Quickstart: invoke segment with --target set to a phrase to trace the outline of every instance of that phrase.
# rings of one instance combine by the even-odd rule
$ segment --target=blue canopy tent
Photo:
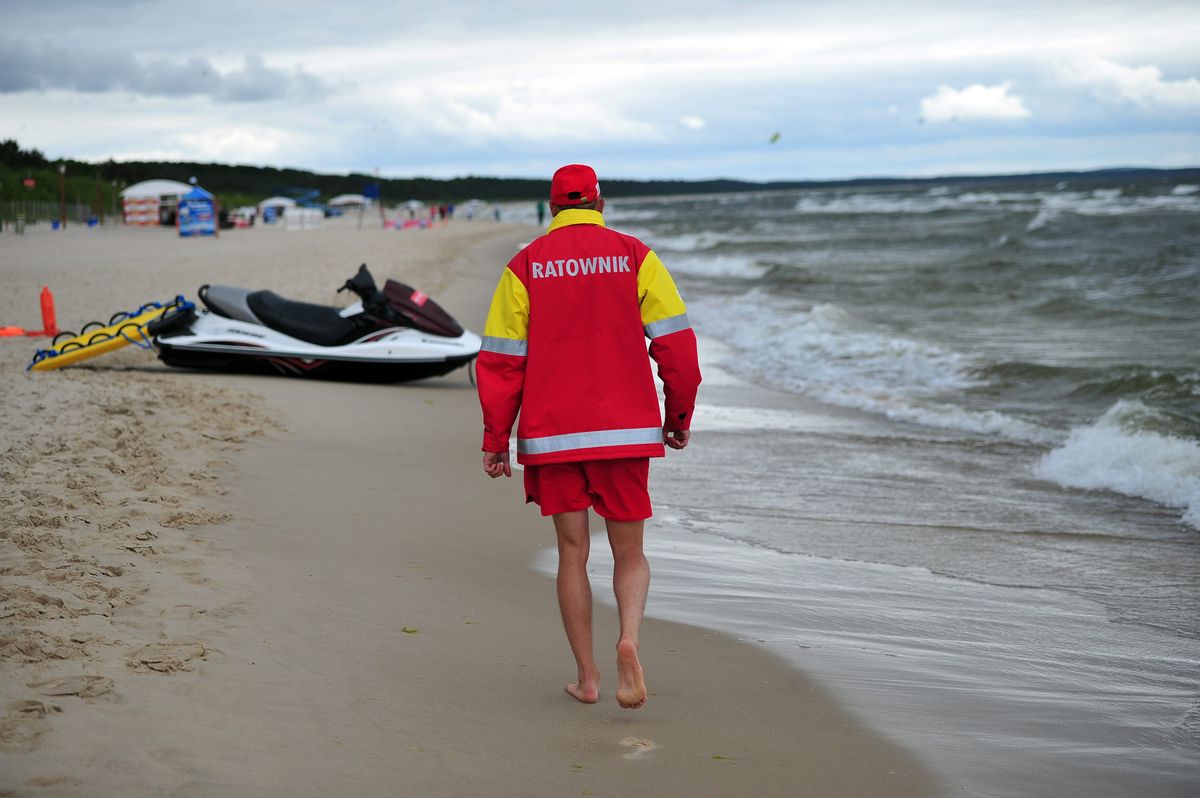
[[[210,235],[217,236],[218,225],[217,220],[218,215],[217,202],[214,195],[194,184],[192,190],[181,197],[178,205],[177,224],[180,236],[185,237]]]

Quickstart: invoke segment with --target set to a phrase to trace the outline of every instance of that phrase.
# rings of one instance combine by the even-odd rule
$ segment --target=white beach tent
[[[344,194],[331,198],[327,204],[332,207],[339,207],[343,208],[369,206],[374,202],[361,194]]]
[[[307,230],[320,228],[324,219],[324,213],[322,209],[309,207],[298,207],[289,210],[284,217],[285,226],[287,230]]]
[[[268,220],[267,208],[275,209],[271,215],[277,218],[282,215],[285,215],[288,210],[297,206],[297,201],[289,197],[277,196],[273,196],[258,203],[259,216],[264,222]]]
[[[124,220],[127,225],[151,226],[160,224],[160,209],[162,205],[175,206],[181,196],[191,191],[193,187],[189,184],[163,179],[154,179],[137,183],[127,187],[121,191]]]

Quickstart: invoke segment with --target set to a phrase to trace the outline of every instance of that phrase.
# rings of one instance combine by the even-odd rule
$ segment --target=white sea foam
[[[800,198],[794,207],[796,211],[803,214],[883,214],[901,213],[923,214],[958,208],[960,204],[956,197],[923,195],[905,196],[883,196],[876,194],[853,194],[841,196],[805,196]]]
[[[958,196],[958,201],[965,205],[981,205],[990,206],[1002,203],[1027,202],[1034,198],[1027,194],[983,192],[967,192]]]
[[[1119,189],[1097,189],[1089,193],[1069,192],[1038,195],[1039,202],[1036,215],[1027,225],[1027,231],[1037,231],[1056,221],[1064,212],[1085,216],[1117,216],[1153,212],[1200,212],[1200,196],[1194,196],[1189,193],[1173,191],[1169,194],[1126,197]],[[1009,206],[1016,211],[1016,206]]]
[[[1083,199],[1081,194],[1073,193],[1059,193],[1042,196],[1040,202],[1036,216],[1026,225],[1026,230],[1032,232],[1043,228],[1057,220],[1062,213],[1068,211],[1077,211]]]
[[[659,219],[662,215],[667,206],[662,208],[634,209],[627,210],[619,208],[615,203],[606,209],[605,214],[606,220],[610,222],[623,223],[633,221],[650,221]]]
[[[1167,194],[1125,196],[1120,188],[1100,188],[1089,191],[987,192],[969,191],[958,194],[930,191],[920,194],[887,194],[865,193],[841,194],[812,194],[801,196],[794,207],[795,212],[808,215],[837,214],[927,214],[943,211],[963,211],[997,209],[1036,214],[1026,228],[1033,232],[1055,222],[1063,212],[1089,216],[1109,216],[1161,211],[1200,212],[1200,189],[1185,184],[1177,187]]]
[[[1002,207],[1009,210],[1036,210],[1045,197],[1055,195],[1042,192],[987,192],[969,191],[954,195],[948,191],[935,192],[931,190],[923,194],[902,195],[867,193],[827,195],[817,194],[802,196],[793,208],[798,212],[809,214],[926,214],[940,211],[983,209]],[[1075,194],[1071,196],[1084,197],[1088,195]]]
[[[686,253],[701,252],[723,245],[736,244],[770,244],[779,242],[781,234],[791,240],[795,240],[794,231],[789,228],[771,234],[748,234],[744,232],[715,231],[704,231],[696,233],[684,233],[675,235],[646,232],[641,237],[657,251]]]
[[[717,339],[697,334],[698,356],[705,388],[720,387],[744,387],[746,383],[726,369],[723,364],[732,358],[734,353],[730,347]],[[662,386],[656,375],[656,379],[661,394]]]
[[[652,239],[653,246],[657,250],[667,250],[679,252],[691,252],[711,249],[726,241],[722,236],[708,231],[704,231],[696,233],[687,233],[676,235],[655,234]]]
[[[889,418],[929,426],[1005,437],[1028,442],[1053,442],[1061,437],[1049,429],[995,411],[964,409],[949,402],[965,390],[983,385],[973,374],[976,362],[972,357],[925,342],[897,335],[858,320],[841,307],[830,305],[775,307],[766,291],[754,290],[735,300],[695,304],[692,310],[700,327],[730,343],[737,353],[725,365],[739,373],[827,403],[881,414]]]
[[[1027,224],[1026,230],[1031,232],[1039,230],[1045,227],[1059,216],[1059,211],[1048,208],[1044,208],[1038,212],[1036,216]]]
[[[1160,195],[1114,198],[1100,197],[1079,203],[1070,210],[1081,215],[1102,216],[1110,216],[1140,213],[1150,211],[1164,211],[1193,212],[1200,211],[1200,197],[1164,194]]]
[[[758,279],[768,272],[769,267],[757,262],[751,257],[733,255],[715,256],[692,255],[675,257],[670,260],[670,271],[700,277],[725,277],[751,279]]]
[[[837,420],[827,414],[817,415],[768,408],[703,404],[696,407],[692,429],[700,431],[721,431],[728,432],[755,431],[804,432],[827,431],[838,426]]]
[[[1035,467],[1035,475],[1066,487],[1090,490],[1109,490],[1127,495],[1145,498],[1165,506],[1183,509],[1183,522],[1200,529],[1200,443],[1138,428],[1154,415],[1154,411],[1139,402],[1123,400],[1118,402],[1091,426],[1075,428],[1063,445],[1045,455]]]
[[[1062,437],[1053,430],[992,410],[970,410],[944,403],[907,397],[900,394],[865,394],[860,391],[831,386],[826,389],[811,392],[814,397],[829,403],[878,413],[894,421],[902,421],[938,429],[953,430],[982,435],[992,435],[1028,443],[1053,443]]]

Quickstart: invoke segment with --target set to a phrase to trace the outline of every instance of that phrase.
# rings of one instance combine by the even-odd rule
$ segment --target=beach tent
[[[259,214],[264,223],[272,223],[280,216],[285,215],[286,211],[297,206],[297,201],[289,197],[277,196],[273,196],[258,203]]]
[[[363,195],[359,194],[343,194],[332,198],[327,204],[332,207],[338,207],[342,208],[368,206],[372,204],[372,201]]]
[[[239,206],[230,213],[230,217],[235,227],[241,228],[250,227],[253,223],[258,214],[258,210],[256,206]]]
[[[217,204],[213,195],[200,187],[196,185],[178,201],[177,226],[181,237],[217,235]]]
[[[324,211],[320,208],[306,207],[302,206],[288,210],[284,218],[285,225],[287,230],[307,230],[320,228],[325,216]]]
[[[162,179],[154,179],[137,183],[127,187],[121,191],[124,220],[126,224],[141,226],[154,226],[162,223],[161,212],[164,208],[173,210],[180,197],[192,190],[192,186],[177,181]]]

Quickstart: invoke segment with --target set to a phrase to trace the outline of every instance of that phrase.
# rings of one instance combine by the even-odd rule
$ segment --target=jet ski
[[[161,360],[168,365],[197,369],[376,382],[403,382],[444,375],[471,362],[480,353],[481,337],[465,329],[425,293],[389,278],[380,291],[365,264],[338,291],[351,291],[359,299],[344,309],[290,300],[267,290],[252,290],[220,285],[204,285],[197,292],[204,308],[186,307],[164,314],[146,327]]]

